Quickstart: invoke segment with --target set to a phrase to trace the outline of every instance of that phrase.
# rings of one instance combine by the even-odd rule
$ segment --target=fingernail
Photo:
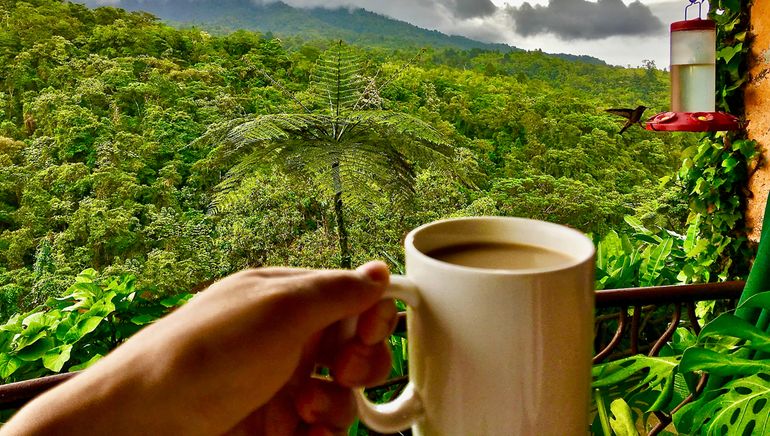
[[[381,261],[370,261],[358,267],[357,271],[363,274],[368,278],[374,282],[381,283],[387,283],[389,279],[389,273],[387,265]]]

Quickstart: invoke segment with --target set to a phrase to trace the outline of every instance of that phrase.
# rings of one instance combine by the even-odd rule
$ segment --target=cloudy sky
[[[402,20],[422,27],[490,42],[504,42],[517,47],[531,50],[540,49],[547,52],[592,55],[612,64],[638,66],[646,59],[654,60],[660,69],[668,66],[668,27],[671,22],[683,19],[684,8],[688,3],[682,0],[386,0],[282,0],[293,6],[357,6]]]
[[[464,36],[488,42],[501,42],[529,50],[540,49],[546,52],[595,56],[611,64],[636,67],[646,60],[653,60],[659,68],[667,68],[669,63],[668,27],[671,22],[683,19],[686,1],[682,0],[281,0],[294,7],[359,7],[417,25],[421,27]],[[92,0],[88,3],[119,4],[121,0]],[[278,0],[250,0],[256,3],[274,2]]]

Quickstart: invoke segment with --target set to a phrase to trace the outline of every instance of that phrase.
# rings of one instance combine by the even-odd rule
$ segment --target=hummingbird
[[[606,109],[605,111],[609,113],[627,118],[626,122],[619,132],[620,135],[631,126],[637,122],[642,127],[641,120],[642,116],[644,112],[648,107],[641,105],[634,109],[625,108],[613,109]]]

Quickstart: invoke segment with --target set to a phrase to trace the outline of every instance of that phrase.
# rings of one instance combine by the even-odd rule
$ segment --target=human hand
[[[395,325],[396,311],[393,302],[380,299],[389,279],[387,268],[382,262],[371,262],[354,271],[318,271],[276,268],[242,271],[217,282],[181,308],[143,330],[85,372],[41,396],[19,412],[0,432],[49,434],[88,433],[198,434],[323,435],[341,433],[355,418],[355,407],[350,387],[375,385],[386,378],[390,369],[390,351],[385,341]],[[343,338],[342,321],[360,314],[353,338]],[[328,366],[335,381],[311,377],[315,365]]]

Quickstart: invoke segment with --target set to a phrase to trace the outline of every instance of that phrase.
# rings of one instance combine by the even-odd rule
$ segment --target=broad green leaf
[[[708,249],[710,245],[710,241],[706,239],[699,239],[696,243],[690,250],[686,250],[686,254],[688,258],[694,258],[698,256],[702,253],[707,249]]]
[[[657,244],[661,242],[661,238],[659,236],[641,233],[637,233],[632,236],[636,239],[640,241],[652,244]]]
[[[96,270],[91,268],[84,270],[80,273],[79,273],[75,279],[77,283],[83,282],[90,283],[97,279],[97,274]]]
[[[158,318],[157,317],[150,314],[141,314],[143,315],[138,315],[131,318],[131,322],[137,325],[143,325],[148,324],[156,320]]]
[[[95,363],[104,356],[100,354],[96,354],[87,361],[77,365],[75,365],[69,368],[69,371],[72,372],[81,370],[85,369],[89,367]]]
[[[33,362],[43,357],[49,349],[50,350],[54,345],[54,339],[47,337],[43,337],[31,344],[17,351],[16,356],[20,359],[27,362]]]
[[[725,168],[726,171],[731,171],[740,163],[739,160],[734,157],[731,156],[724,160],[723,159],[721,166]]]
[[[634,375],[645,372],[642,383],[652,382],[656,384],[662,383],[665,379],[669,377],[676,368],[679,363],[679,357],[654,357],[642,355],[636,355],[616,361],[594,366],[592,369],[592,374],[595,379],[592,384],[593,388],[598,388],[616,384]]]
[[[36,312],[26,317],[22,320],[22,324],[24,327],[24,333],[31,335],[52,326],[56,324],[58,311],[50,314],[46,312]]]
[[[634,229],[637,233],[648,234],[651,232],[646,228],[639,219],[629,215],[624,216],[624,221]]]
[[[653,389],[659,392],[649,411],[654,411],[653,407],[660,407],[668,402],[673,392],[675,375],[676,375],[679,362],[679,356],[665,357],[654,357],[639,355],[592,367],[593,380],[592,387],[597,388],[609,388],[621,390],[623,397],[641,389]]]
[[[33,344],[37,341],[43,338],[47,335],[47,331],[41,330],[31,335],[32,331],[24,331],[14,336],[12,342],[12,346],[14,350],[18,350],[23,349]]]
[[[725,384],[720,394],[705,402],[699,401],[694,404],[693,433],[708,435],[765,435],[770,434],[770,375],[766,372],[734,380]]]
[[[127,296],[135,292],[135,277],[130,275],[123,275],[117,277],[112,280],[107,284],[106,289],[110,291],[114,291],[118,295],[123,296]]]
[[[60,372],[65,363],[70,359],[71,352],[73,345],[69,344],[65,344],[49,350],[43,357],[43,365],[48,369],[54,372]]]
[[[81,319],[81,320],[67,332],[64,339],[66,343],[72,344],[78,341],[86,335],[97,328],[104,318],[96,316]]]
[[[645,257],[640,267],[640,281],[642,286],[648,286],[653,285],[660,274],[660,272],[665,265],[666,260],[670,254],[673,246],[673,239],[667,238],[657,246],[649,251],[645,250]]]
[[[666,378],[663,386],[659,394],[654,402],[646,411],[647,412],[657,411],[660,410],[668,404],[674,392],[676,376],[675,372],[674,376]]]
[[[23,329],[22,321],[21,323],[22,318],[21,314],[15,314],[8,319],[6,323],[0,326],[0,331],[15,333],[20,333]]]
[[[757,146],[756,142],[748,140],[738,140],[733,143],[733,150],[740,150],[741,154],[748,158],[752,157],[757,151]]]
[[[97,316],[103,318],[115,311],[115,306],[112,301],[116,295],[116,291],[111,291],[106,293],[98,300],[94,302],[84,316]]]
[[[611,413],[610,424],[614,433],[618,436],[638,436],[639,434],[636,429],[631,409],[627,403],[621,398],[613,400],[610,406]]]
[[[711,314],[713,314],[716,307],[716,300],[709,300],[707,301],[700,301],[696,302],[695,315],[700,319],[706,319],[706,317],[711,317]]]
[[[697,347],[693,347],[688,349],[683,353],[679,369],[681,372],[705,371],[712,375],[725,376],[749,375],[764,371],[770,373],[770,360],[763,360],[747,359],[728,354],[724,354],[708,349]]]
[[[161,305],[168,308],[175,307],[179,306],[185,303],[194,296],[193,294],[184,293],[168,297],[160,301]]]
[[[604,238],[597,243],[597,268],[606,269],[608,263],[611,258],[617,255],[617,253],[621,251],[621,246],[620,239],[615,231],[610,231]]]
[[[678,327],[675,332],[672,338],[671,342],[672,348],[680,354],[686,349],[697,344],[697,337],[690,328]]]
[[[728,336],[749,341],[746,346],[752,349],[766,352],[770,352],[770,335],[752,324],[732,314],[726,313],[719,316],[705,326],[703,328],[699,335],[699,341],[714,336]]]
[[[57,299],[64,301],[73,300],[73,304],[62,310],[69,311],[75,311],[81,309],[89,309],[96,299],[100,298],[103,293],[102,288],[96,284],[91,282],[78,282],[67,288],[68,295]]]
[[[764,292],[753,295],[749,298],[740,305],[739,305],[738,309],[743,308],[757,308],[766,310],[770,311],[770,292]]]
[[[0,379],[5,379],[12,375],[14,372],[24,364],[24,362],[16,357],[7,353],[0,353]]]
[[[70,329],[72,329],[75,324],[82,319],[77,313],[69,312],[64,312],[65,316],[61,319],[56,328],[54,335],[57,340],[61,342],[64,341],[66,336]]]
[[[732,57],[741,52],[743,48],[743,43],[739,43],[734,46],[726,46],[721,49],[717,51],[717,59],[722,59],[726,62],[724,63],[728,63],[734,58]]]

